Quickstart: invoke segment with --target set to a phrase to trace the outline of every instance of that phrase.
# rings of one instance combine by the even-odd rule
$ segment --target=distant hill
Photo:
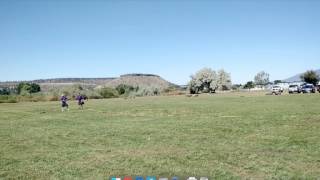
[[[0,82],[0,84],[17,84],[21,82],[25,82],[36,83],[40,84],[43,83],[79,83],[92,84],[99,85],[104,84],[112,80],[117,79],[115,78],[55,78],[53,79],[42,79],[27,81],[12,81]]]
[[[0,82],[0,88],[6,87],[13,88],[22,82],[31,83],[36,83],[40,85],[42,91],[48,91],[52,89],[60,89],[66,87],[72,86],[76,84],[80,84],[84,87],[89,88],[94,88],[100,85],[103,85],[110,81],[111,81],[117,78],[56,78],[52,79],[42,79],[27,81],[14,81]]]
[[[117,78],[56,78],[54,79],[44,79],[34,80],[31,82],[38,83],[79,83],[90,84],[99,85],[104,84]]]
[[[170,87],[180,87],[176,85],[165,80],[158,75],[148,74],[126,74],[116,78],[63,78],[45,79],[41,79],[29,81],[14,81],[0,82],[0,87],[13,87],[22,82],[35,83],[39,84],[44,92],[55,88],[62,88],[75,85],[76,84],[80,84],[85,87],[95,88],[104,87],[104,86],[109,87],[115,87],[121,84],[125,84],[135,86],[150,86],[159,87],[160,89],[164,89]]]
[[[171,87],[180,87],[170,82],[169,82],[157,75],[149,74],[127,74],[125,75],[121,75],[120,77],[106,83],[105,86],[110,87],[115,87],[121,84],[124,84],[134,86],[145,86],[143,87],[150,86],[157,87],[161,89],[165,89]]]
[[[301,80],[300,76],[304,73],[299,73],[301,74],[298,74],[282,81],[286,82],[297,82],[301,81]],[[315,71],[317,72],[317,73],[320,77],[320,69],[319,69]]]

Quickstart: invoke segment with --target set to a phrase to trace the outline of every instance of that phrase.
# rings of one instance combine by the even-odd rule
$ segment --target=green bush
[[[121,84],[117,86],[116,89],[119,95],[128,95],[129,93],[137,90],[137,88],[133,87],[134,86],[123,84]]]
[[[105,87],[101,89],[100,90],[100,95],[104,98],[114,98],[119,97],[117,90],[114,89],[109,87]]]
[[[83,94],[89,98],[90,99],[102,99],[103,97],[102,96],[98,91],[94,90],[88,90],[83,93]]]
[[[36,93],[41,91],[41,89],[39,85],[35,83],[27,83],[21,82],[23,83],[19,83],[17,88],[18,94],[21,94],[25,95],[33,93]]]
[[[6,88],[0,88],[0,95],[9,95],[10,93],[10,89]]]
[[[244,89],[251,89],[255,87],[255,85],[253,81],[250,81],[248,82],[244,85]]]
[[[151,86],[147,86],[145,87],[142,86],[138,87],[136,91],[129,94],[132,96],[136,96],[140,97],[145,96],[156,96],[161,94],[160,88],[158,87]]]

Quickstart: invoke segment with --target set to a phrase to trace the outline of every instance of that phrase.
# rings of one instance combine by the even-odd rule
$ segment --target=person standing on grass
[[[83,107],[85,103],[84,102],[86,98],[84,97],[86,96],[84,96],[79,93],[79,94],[76,98],[76,99],[78,102],[79,108],[82,109],[83,109]]]
[[[61,99],[62,107],[62,112],[66,111],[65,110],[66,108],[69,112],[69,106],[67,102],[68,100],[67,96],[63,95],[62,94],[60,101]]]

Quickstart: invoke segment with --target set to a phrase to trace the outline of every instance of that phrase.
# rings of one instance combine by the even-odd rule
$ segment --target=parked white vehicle
[[[288,90],[289,92],[289,94],[296,93],[301,93],[301,87],[297,85],[290,85]]]
[[[281,95],[284,90],[282,87],[278,86],[273,86],[271,90],[272,92],[272,94],[279,95]]]

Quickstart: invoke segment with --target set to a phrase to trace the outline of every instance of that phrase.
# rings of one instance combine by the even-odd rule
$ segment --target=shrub
[[[138,89],[134,87],[129,85],[123,84],[121,84],[117,86],[116,89],[119,95],[126,95],[124,94],[128,95],[129,93],[137,90]]]
[[[40,85],[39,85],[35,83],[32,83],[30,84],[31,88],[30,93],[36,93],[41,91]]]
[[[84,92],[84,95],[88,97],[90,99],[99,99],[103,98],[102,95],[98,92],[94,90],[88,90]]]
[[[100,95],[104,98],[114,98],[118,97],[118,92],[114,89],[109,87],[105,87],[100,90]]]
[[[28,89],[24,89],[25,88],[21,89],[19,94],[22,96],[30,96],[30,93]],[[27,88],[27,86],[23,86],[26,87]]]
[[[138,89],[134,92],[131,92],[130,95],[133,96],[140,96],[138,97],[145,96],[153,96],[160,95],[161,93],[160,88],[158,87],[153,86],[149,86],[145,87],[141,86],[136,88]]]

